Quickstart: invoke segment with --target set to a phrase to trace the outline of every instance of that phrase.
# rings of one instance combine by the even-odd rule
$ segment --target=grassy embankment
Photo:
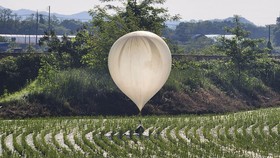
[[[174,60],[172,70],[169,78],[164,86],[147,104],[143,109],[142,114],[182,114],[190,113],[194,114],[209,113],[220,113],[259,108],[260,107],[279,106],[279,99],[280,83],[279,85],[280,72],[279,68],[266,70],[265,67],[261,70],[244,71],[238,77],[236,71],[230,63],[223,60],[197,61],[182,61]],[[48,70],[49,74],[45,74],[38,77],[24,88],[18,92],[2,95],[0,102],[1,106],[0,113],[2,117],[22,117],[45,116],[96,115],[128,115],[139,114],[136,106],[123,94],[118,89],[113,82],[107,70],[103,71],[85,68],[79,69],[70,69],[57,71],[53,70]]]

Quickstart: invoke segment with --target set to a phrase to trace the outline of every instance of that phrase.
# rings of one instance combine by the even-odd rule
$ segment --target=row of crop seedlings
[[[240,155],[243,155],[249,157],[277,156],[279,156],[279,145],[277,143],[279,139],[279,135],[275,131],[272,135],[271,129],[277,127],[277,124],[279,124],[279,118],[275,120],[275,115],[278,115],[272,113],[268,115],[263,114],[259,113],[251,113],[255,115],[252,115],[249,113],[245,113],[241,114],[233,115],[228,115],[227,117],[222,119],[218,119],[216,126],[217,137],[213,139],[216,144],[223,145],[224,150],[234,151]],[[206,131],[206,136],[211,140],[211,135],[209,136]],[[210,121],[215,123],[214,119]],[[219,126],[221,124],[224,126]],[[263,132],[266,131],[266,133]]]
[[[110,120],[107,124],[102,121],[88,125],[89,127],[85,130],[84,127],[79,126],[79,131],[84,131],[86,132],[82,136],[76,135],[76,141],[83,150],[88,152],[78,153],[79,154],[87,153],[92,155],[103,156],[110,154],[113,156],[117,156],[121,155],[125,156],[129,155],[133,156],[146,155],[162,155],[175,156],[179,155],[182,156],[191,154],[192,155],[203,156],[200,154],[209,154],[208,150],[202,150],[203,146],[201,145],[197,135],[190,135],[194,143],[197,138],[198,145],[196,145],[185,143],[178,138],[174,138],[178,135],[178,130],[176,130],[175,135],[171,136],[171,130],[174,130],[175,126],[178,122],[170,121],[171,119],[157,119],[155,126],[150,129],[154,129],[149,136],[149,138],[139,137],[134,135],[131,129],[134,129],[134,123],[131,123],[131,120],[127,122],[121,122],[121,123]],[[76,126],[77,124],[73,124],[66,121],[63,122],[57,121],[61,123],[53,122],[45,123],[45,127],[40,130],[36,126],[37,132],[32,128],[27,128],[31,131],[27,131],[22,134],[23,142],[25,142],[26,136],[33,132],[33,144],[37,150],[31,150],[30,146],[26,145],[22,148],[17,142],[13,143],[16,149],[20,157],[23,153],[31,156],[31,154],[38,154],[52,157],[73,155],[74,148],[67,138],[67,136],[74,127],[68,125]],[[104,136],[105,131],[111,131],[113,139],[111,140]],[[92,140],[84,139],[86,134],[92,133]],[[58,142],[57,135],[63,135],[63,142]],[[129,136],[124,136],[124,131],[129,130]],[[115,127],[112,125],[117,125],[122,123],[122,126]],[[15,138],[16,141],[17,134],[14,134]],[[196,121],[195,125],[200,125]],[[46,128],[48,123],[50,128]],[[197,131],[197,128],[202,126],[198,126],[194,131]],[[185,126],[183,123],[180,128]],[[193,124],[192,127],[196,127]],[[23,150],[27,150],[24,153]],[[173,126],[168,125],[173,124]]]
[[[41,156],[50,157],[55,157],[65,155],[64,153],[59,153],[59,145],[55,146],[50,145],[50,143],[46,142],[46,135],[56,133],[60,128],[60,126],[57,126],[54,122],[48,123],[41,120],[33,121],[32,119],[27,121],[2,121],[1,131],[4,131],[1,135],[1,153],[0,151],[1,156],[5,157],[9,156],[10,157],[43,157]],[[56,140],[52,140],[53,144],[57,144]]]
[[[261,113],[244,113],[243,117],[242,115],[241,118],[245,121],[242,122],[243,132],[238,133],[237,131],[236,134],[237,140],[231,143],[236,143],[236,145],[242,147],[243,149],[247,149],[256,152],[258,152],[263,155],[276,157],[280,155],[279,132],[279,126],[278,128],[280,118],[279,115],[279,108],[278,111],[264,111]],[[273,129],[278,129],[275,131],[271,129]]]
[[[197,131],[201,128],[201,123],[197,122],[191,123],[193,122],[186,122],[190,125],[192,132],[188,132],[191,139],[193,143],[190,145],[188,144],[182,145],[183,141],[179,141],[179,139],[172,136],[170,131],[174,129],[174,124],[178,124],[178,122],[171,122],[165,119],[161,119],[160,123],[155,125],[156,129],[152,132],[155,134],[150,135],[149,139],[147,139],[133,135],[131,131],[129,136],[124,136],[122,131],[118,129],[114,129],[110,124],[118,124],[108,120],[109,126],[103,123],[99,125],[98,123],[91,129],[87,129],[85,135],[87,131],[92,133],[92,138],[95,143],[85,141],[92,151],[91,154],[99,154],[105,157],[104,153],[111,154],[114,156],[118,156],[124,154],[123,156],[126,156],[126,154],[135,156],[149,154],[174,156],[178,155],[183,156],[186,154],[190,154],[199,156],[203,156],[205,154],[211,154],[214,147],[208,148],[209,144],[205,144],[201,143],[201,134],[199,135]],[[68,128],[73,129],[67,125],[67,128],[61,124],[50,129],[44,130],[41,134],[41,140],[34,139],[34,143],[38,149],[43,155],[48,154],[48,156],[52,156],[71,155],[71,151],[66,149],[55,139],[58,134],[62,134],[61,133],[64,128],[63,138],[66,145],[71,148],[71,144],[67,140],[65,136]],[[112,132],[113,137],[117,137],[115,142],[111,140],[104,136],[105,131],[115,131],[113,130],[119,131],[117,135],[113,134],[115,132]],[[119,128],[127,130],[134,128],[129,124],[124,123],[123,125],[127,126],[129,128],[123,127],[117,127]],[[23,153],[22,151],[23,149],[19,147],[18,149],[18,153]],[[144,145],[148,147],[145,147],[145,152],[143,152]],[[43,145],[40,145],[39,141],[41,141]],[[168,125],[173,124],[173,127]],[[36,139],[36,134],[33,135]],[[218,153],[215,150],[214,153]],[[48,136],[50,138],[45,138]],[[125,143],[120,143],[123,141]],[[33,151],[32,153],[37,153]],[[176,133],[178,134],[178,130]]]
[[[238,157],[239,154],[236,153],[229,150],[224,150],[223,146],[217,143],[213,140],[214,138],[210,133],[211,129],[215,128],[217,124],[213,124],[210,120],[209,122],[209,117],[204,117],[200,118],[194,118],[189,121],[189,128],[186,129],[185,132],[187,136],[190,140],[190,144],[193,146],[197,146],[195,147],[200,150],[197,153],[199,157],[220,157],[226,155],[228,156],[226,157]]]
[[[162,117],[138,117],[110,118],[106,119],[102,118],[90,119],[91,118],[77,119],[64,118],[48,119],[26,120],[0,121],[1,138],[0,149],[0,155],[4,157],[107,157],[151,157],[155,156],[164,157],[258,157],[269,156],[276,157],[280,155],[279,132],[279,122],[280,118],[279,114],[279,110],[268,110],[270,109],[259,112],[248,112],[218,116],[202,116],[204,117],[192,116]],[[137,127],[139,119],[143,122],[148,134],[142,135],[136,135],[133,130]]]
[[[94,141],[106,151],[119,151],[116,153],[110,153],[118,155],[123,153],[120,149],[122,144],[127,144],[125,147],[125,155],[127,151],[128,152],[133,155],[144,156],[153,155],[174,157],[179,156],[192,156],[199,157],[208,155],[209,156],[214,156],[223,155],[227,153],[233,157],[237,157],[233,154],[240,154],[238,153],[232,153],[232,151],[227,151],[221,150],[220,146],[218,146],[208,141],[206,142],[201,140],[202,135],[203,136],[204,131],[202,127],[203,122],[197,121],[187,121],[175,119],[159,119],[156,121],[161,123],[157,124],[153,124],[154,131],[152,131],[148,138],[136,136],[132,134],[129,135],[129,137],[125,137],[121,134],[119,135],[125,143],[120,143],[117,140],[116,143],[112,143],[108,138],[104,137],[104,132],[95,136],[98,138]],[[184,128],[188,124],[190,128],[185,128],[185,134],[188,133],[188,137],[191,139],[191,143],[186,141],[179,136],[179,129]],[[203,133],[198,132],[200,129]],[[120,145],[114,145],[118,143]],[[120,150],[114,150],[118,148]],[[122,133],[121,131],[117,133]],[[142,151],[145,149],[145,152]]]
[[[38,153],[33,150],[28,143],[28,142],[30,138],[30,130],[27,125],[25,121],[1,121],[1,130],[2,134],[1,141],[1,151],[0,155],[4,157],[22,157],[26,155],[29,155],[34,157],[38,157]]]

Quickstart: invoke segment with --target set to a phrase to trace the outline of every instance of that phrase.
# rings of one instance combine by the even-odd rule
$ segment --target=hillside
[[[247,157],[251,158],[260,157],[280,157],[280,147],[279,141],[280,127],[279,123],[280,117],[280,108],[271,108],[261,110],[222,115],[205,115],[199,116],[185,115],[177,116],[121,117],[108,117],[110,118],[98,117],[58,118],[14,120],[0,120],[0,156],[3,157],[102,157],[236,157]],[[142,134],[134,133],[140,119],[145,129]]]

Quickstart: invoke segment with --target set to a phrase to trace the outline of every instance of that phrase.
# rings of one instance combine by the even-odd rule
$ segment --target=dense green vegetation
[[[219,113],[270,106],[275,106],[279,105],[279,78],[280,70],[277,62],[269,58],[264,58],[257,61],[259,69],[249,69],[243,70],[239,73],[234,63],[221,60],[199,61],[174,60],[171,74],[166,84],[159,92],[143,109],[142,114],[170,114],[193,113]],[[1,106],[2,104],[1,117],[23,117],[69,115],[98,115],[102,114],[107,115],[129,115],[138,113],[136,106],[125,95],[120,92],[111,79],[108,71],[98,69],[86,68],[66,69],[62,70],[54,69],[51,65],[45,64],[40,70],[38,79],[18,93],[3,96]]]
[[[111,79],[107,67],[107,58],[109,50],[115,40],[126,33],[137,30],[145,30],[154,32],[160,35],[164,34],[164,21],[179,18],[175,16],[169,16],[166,9],[154,7],[153,4],[163,4],[164,0],[146,1],[140,2],[129,0],[120,7],[105,6],[95,8],[89,12],[94,16],[91,27],[82,29],[77,33],[76,38],[72,39],[65,37],[60,42],[53,31],[49,32],[41,41],[49,46],[49,53],[39,56],[33,55],[3,58],[0,62],[1,83],[0,88],[0,106],[0,116],[12,118],[17,117],[52,116],[87,115],[132,115],[140,113],[136,107],[115,85]],[[272,106],[279,106],[280,80],[280,69],[279,60],[269,57],[270,49],[265,47],[265,41],[249,38],[249,34],[240,22],[239,17],[235,15],[233,27],[224,31],[234,35],[232,39],[220,38],[213,46],[199,50],[200,54],[224,54],[227,58],[211,60],[174,59],[171,74],[166,84],[150,101],[143,109],[142,114],[174,114],[197,113],[219,113]],[[170,39],[166,39],[173,53],[180,53],[180,47]],[[108,14],[114,12],[116,14]]]
[[[7,57],[0,60],[0,77],[1,75],[0,82],[1,83],[0,90],[0,95],[8,95],[4,93],[11,93],[17,91],[34,79],[38,76],[38,71],[40,67],[40,57],[32,54],[28,54],[30,55],[26,55],[19,57]]]
[[[181,116],[153,116],[141,117],[137,116],[131,117],[99,117],[55,118],[15,120],[0,120],[0,156],[3,157],[235,157],[279,157],[280,153],[280,146],[279,142],[280,130],[279,124],[280,112],[280,108],[272,108],[260,110],[223,115]],[[140,135],[134,132],[138,124],[138,120],[141,120],[145,129],[144,133]]]

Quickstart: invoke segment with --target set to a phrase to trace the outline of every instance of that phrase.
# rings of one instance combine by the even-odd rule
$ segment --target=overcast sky
[[[239,15],[246,18],[251,21],[257,25],[264,26],[268,24],[276,24],[276,19],[280,14],[280,0],[167,0],[163,7],[168,9],[171,14],[181,14],[182,20],[186,20],[188,21],[193,19],[196,20],[219,19],[230,17],[234,15]],[[25,8],[23,9],[28,9],[42,11],[47,11],[48,6],[51,6],[51,12],[66,14],[70,14],[77,13],[83,11],[87,11],[91,9],[96,5],[100,4],[98,0],[0,0],[0,6],[8,8],[15,10]]]

